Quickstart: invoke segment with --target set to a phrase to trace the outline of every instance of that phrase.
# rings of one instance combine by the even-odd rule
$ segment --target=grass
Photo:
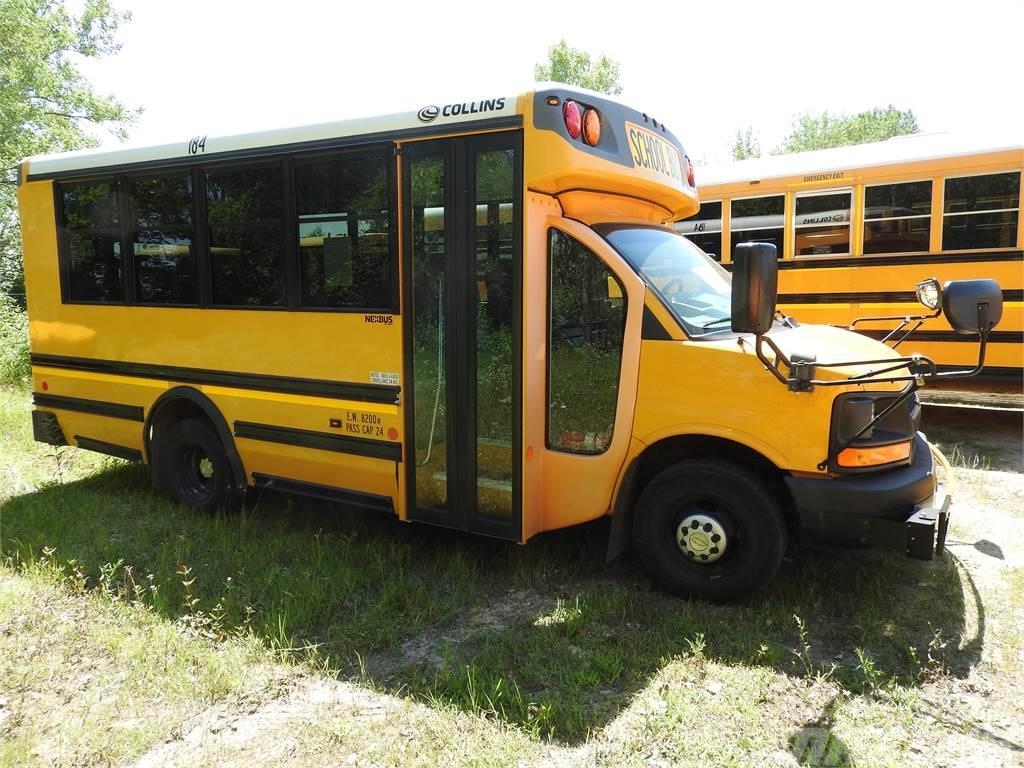
[[[654,591],[634,562],[603,563],[606,526],[597,524],[549,534],[521,547],[266,494],[238,514],[196,515],[151,492],[145,467],[31,443],[27,391],[0,387],[0,478],[0,690],[17,691],[20,703],[6,723],[0,765],[21,763],[32,754],[64,764],[120,762],[138,755],[211,706],[232,709],[276,699],[283,678],[307,675],[359,682],[359,690],[404,704],[366,727],[342,715],[311,717],[288,732],[307,752],[343,762],[349,751],[382,764],[434,760],[513,764],[525,756],[572,750],[575,758],[616,765],[650,761],[741,764],[781,751],[810,763],[831,754],[834,764],[898,765],[939,727],[916,718],[918,695],[940,681],[956,685],[981,663],[985,638],[972,617],[981,609],[960,565],[952,558],[923,563],[881,553],[820,553],[787,564],[767,592],[745,603],[724,607],[677,600]],[[1018,622],[1007,622],[1005,646],[1017,652]]]

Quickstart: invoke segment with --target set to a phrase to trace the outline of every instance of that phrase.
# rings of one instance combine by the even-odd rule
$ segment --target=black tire
[[[753,593],[762,588],[773,578],[782,562],[786,547],[786,529],[778,499],[755,474],[733,463],[717,460],[690,460],[669,467],[654,478],[641,493],[634,516],[634,542],[640,559],[649,575],[659,586],[676,595],[697,597],[716,602],[733,600]],[[704,535],[687,539],[690,532]],[[725,548],[716,549],[724,540]]]
[[[208,512],[233,504],[236,499],[232,479],[232,473],[225,448],[212,426],[202,419],[189,418],[177,422],[156,435],[156,472],[160,487],[178,502],[201,512]]]

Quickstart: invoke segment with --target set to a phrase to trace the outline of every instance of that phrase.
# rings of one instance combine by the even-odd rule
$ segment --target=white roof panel
[[[1018,150],[1024,152],[1024,139],[1019,135],[1012,137],[986,137],[968,136],[946,133],[936,133],[893,138],[885,141],[809,152],[770,156],[735,162],[697,167],[698,188],[716,185],[806,175],[821,172],[851,170],[991,152]]]
[[[199,135],[184,137],[179,141],[155,146],[126,146],[113,149],[94,149],[28,158],[30,178],[72,174],[78,171],[114,168],[161,161],[170,162],[251,151],[264,148],[308,145],[351,137],[372,141],[375,136],[418,131],[433,131],[440,127],[485,119],[507,118],[517,114],[517,96],[505,96],[478,100],[426,106],[418,110],[382,116],[367,117],[220,137]],[[205,140],[202,149],[198,145],[199,140]]]

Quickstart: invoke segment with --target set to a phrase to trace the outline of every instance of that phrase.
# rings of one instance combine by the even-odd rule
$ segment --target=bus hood
[[[868,365],[845,365],[833,367],[828,364],[872,360],[888,361],[906,355],[910,352],[897,351],[874,339],[845,329],[824,325],[801,325],[795,328],[774,330],[768,335],[790,360],[795,356],[804,359],[811,358],[817,362],[814,378],[832,380],[864,375],[889,367],[890,363],[876,363]],[[907,370],[889,371],[888,375],[907,375]],[[771,358],[771,354],[767,346],[764,351]]]

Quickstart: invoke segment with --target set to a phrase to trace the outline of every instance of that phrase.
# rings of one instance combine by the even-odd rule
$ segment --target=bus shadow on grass
[[[8,499],[0,505],[2,552],[15,566],[47,562],[120,599],[139,601],[169,620],[198,623],[215,636],[250,631],[288,657],[317,660],[343,677],[361,680],[383,690],[498,718],[559,742],[576,744],[614,719],[674,660],[769,668],[800,677],[828,677],[850,693],[865,693],[896,683],[910,687],[938,673],[965,676],[981,657],[985,616],[981,595],[952,556],[925,563],[879,552],[808,553],[784,566],[769,589],[746,601],[725,607],[677,599],[654,590],[631,556],[611,565],[604,563],[605,521],[543,535],[523,547],[269,493],[251,498],[242,512],[200,516],[151,491],[145,467],[114,464],[89,477]]]

